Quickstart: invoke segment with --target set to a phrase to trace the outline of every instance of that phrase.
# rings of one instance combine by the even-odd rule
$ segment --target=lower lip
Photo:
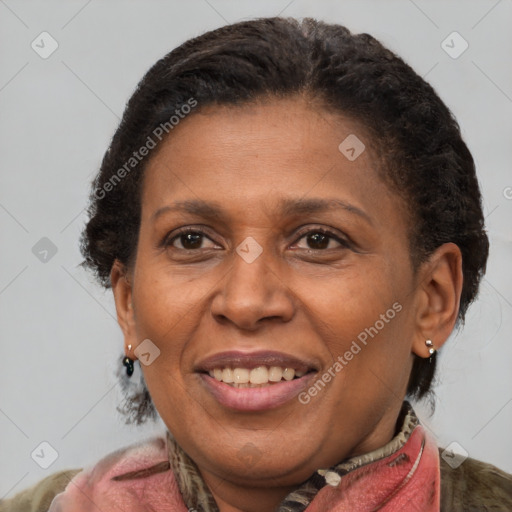
[[[302,377],[288,381],[283,381],[263,387],[251,388],[237,388],[216,379],[206,374],[200,374],[202,381],[220,404],[226,407],[242,411],[259,411],[277,408],[291,400],[307,387],[310,380],[314,375],[314,373],[308,373]]]

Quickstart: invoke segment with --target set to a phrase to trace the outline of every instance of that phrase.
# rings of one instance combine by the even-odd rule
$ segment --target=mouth
[[[260,352],[246,353],[234,351],[217,354],[206,359],[196,366],[195,370],[209,393],[222,405],[231,409],[247,411],[257,411],[276,408],[291,400],[307,387],[311,379],[318,371],[319,366],[316,361],[302,360],[290,355],[274,352]]]
[[[226,383],[235,388],[250,388],[263,387],[276,384],[280,382],[294,380],[302,377],[306,372],[287,367],[272,366],[268,367],[264,366],[259,366],[253,369],[245,368],[218,368],[209,371],[209,375],[218,381]]]

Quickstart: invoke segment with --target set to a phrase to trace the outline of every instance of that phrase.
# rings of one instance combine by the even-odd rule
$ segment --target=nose
[[[294,316],[294,306],[293,293],[287,285],[284,276],[276,269],[277,265],[272,265],[269,257],[264,250],[259,257],[250,263],[240,257],[238,253],[234,253],[232,266],[225,277],[219,284],[219,289],[212,300],[211,313],[218,322],[229,322],[243,330],[254,331],[270,321],[281,322],[289,322]]]

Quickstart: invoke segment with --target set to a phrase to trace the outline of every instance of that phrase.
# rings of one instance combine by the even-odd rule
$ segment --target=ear
[[[133,351],[137,346],[137,340],[135,324],[135,315],[132,302],[132,285],[126,267],[120,261],[116,259],[112,267],[110,275],[110,279],[114,296],[118,322],[124,334],[125,346],[125,352],[128,357],[135,359]],[[131,351],[127,349],[128,345],[132,346]]]
[[[416,294],[416,326],[412,349],[415,354],[423,358],[430,357],[429,350],[425,342],[429,338],[433,343],[433,347],[437,350],[445,343],[453,330],[458,316],[463,281],[461,252],[458,246],[452,243],[446,243],[439,247],[422,266],[418,274],[418,282]]]

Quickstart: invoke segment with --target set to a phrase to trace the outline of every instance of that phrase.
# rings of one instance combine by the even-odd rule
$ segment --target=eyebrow
[[[368,214],[359,208],[346,202],[336,198],[318,198],[300,199],[296,200],[286,198],[279,201],[280,212],[286,216],[314,214],[320,212],[341,209],[365,219],[370,225],[373,225],[372,220]],[[164,206],[155,211],[151,218],[154,221],[166,212],[177,211],[190,214],[201,217],[213,219],[224,220],[225,218],[221,203],[213,201],[193,200],[175,201],[172,205]]]

